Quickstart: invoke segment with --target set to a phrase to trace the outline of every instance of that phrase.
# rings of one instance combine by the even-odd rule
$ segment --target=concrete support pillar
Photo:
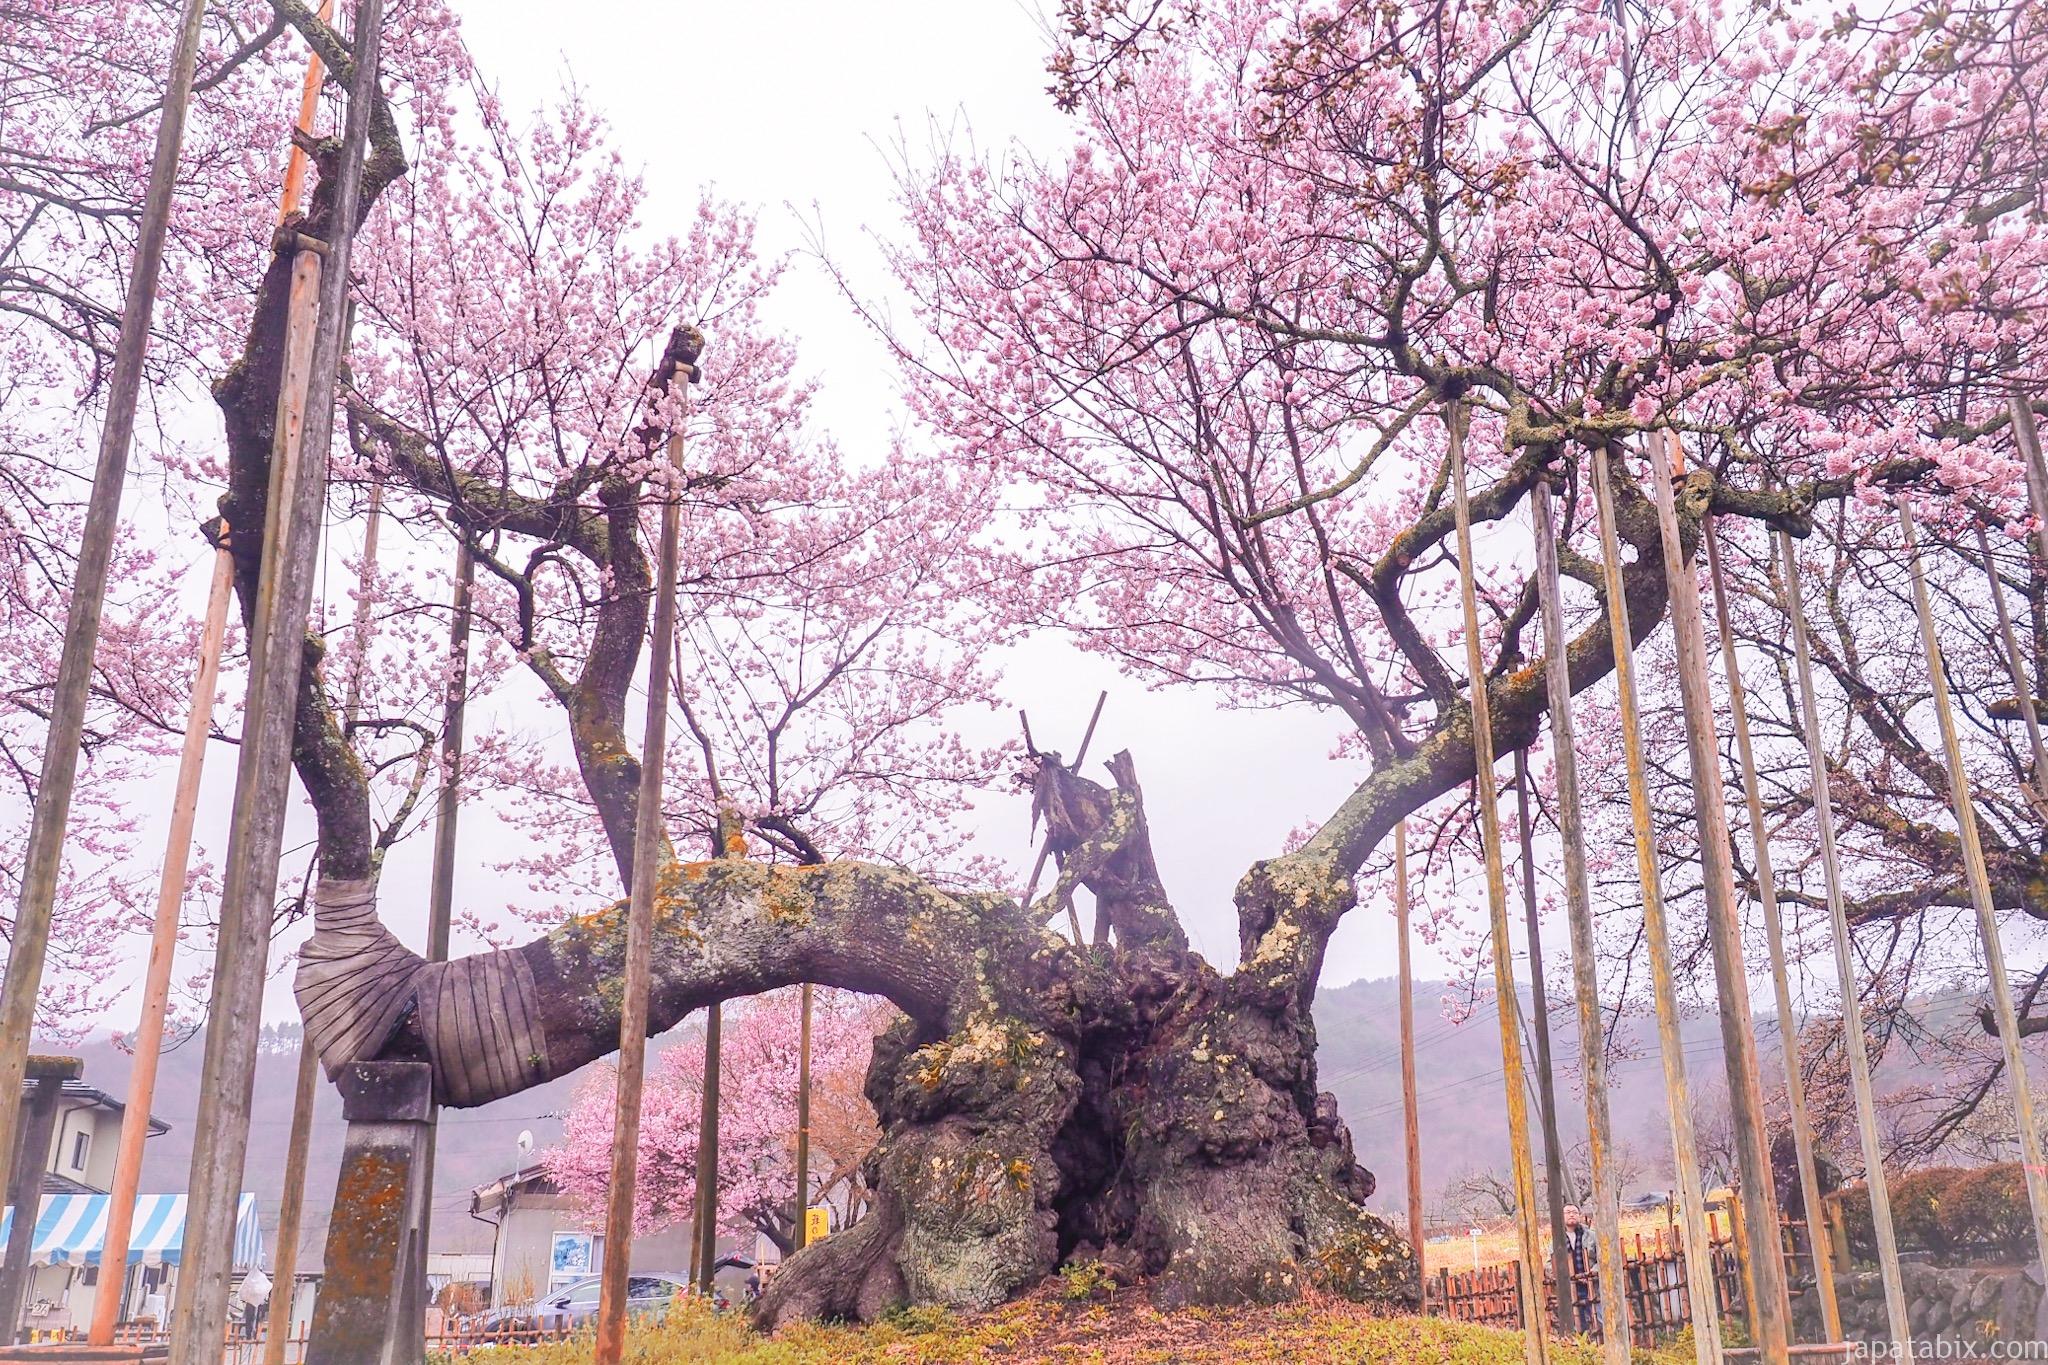
[[[417,1290],[408,1287],[424,1273],[424,1256],[410,1227],[432,1114],[430,1065],[422,1062],[353,1063],[336,1079],[348,1124],[325,1252],[324,1277],[316,1304],[305,1365],[401,1365],[420,1359],[423,1343],[407,1330],[408,1310],[417,1304]]]

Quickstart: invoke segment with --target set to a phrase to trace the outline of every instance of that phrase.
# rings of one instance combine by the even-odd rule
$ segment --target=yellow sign
[[[820,1243],[831,1235],[831,1210],[827,1207],[814,1206],[807,1209],[806,1230],[806,1245]]]

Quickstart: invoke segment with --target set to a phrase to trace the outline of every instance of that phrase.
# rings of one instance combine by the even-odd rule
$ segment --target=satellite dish
[[[516,1141],[516,1150],[522,1158],[532,1151],[534,1143],[534,1138],[531,1130],[522,1130],[519,1134]]]

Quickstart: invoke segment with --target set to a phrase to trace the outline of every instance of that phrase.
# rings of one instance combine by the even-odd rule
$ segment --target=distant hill
[[[435,1179],[433,1245],[436,1250],[487,1251],[491,1246],[492,1228],[469,1218],[469,1190],[515,1168],[517,1135],[530,1129],[537,1149],[560,1142],[562,1113],[570,1106],[582,1072],[475,1109],[443,1111],[439,1127]],[[297,1027],[267,1028],[256,1077],[251,1136],[243,1188],[258,1195],[266,1239],[275,1234],[298,1059]],[[188,1185],[193,1123],[201,1097],[203,1038],[196,1036],[162,1057],[153,1114],[172,1126],[169,1132],[146,1142],[142,1192],[180,1192]],[[323,1079],[317,1090],[302,1257],[317,1261],[340,1160],[343,1129],[339,1093]],[[103,1037],[66,1050],[85,1059],[84,1079],[118,1098],[125,1095],[133,1057]],[[694,1033],[681,1028],[667,1039],[671,1047]]]

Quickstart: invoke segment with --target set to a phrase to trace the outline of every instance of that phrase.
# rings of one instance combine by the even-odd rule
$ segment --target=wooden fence
[[[1623,1282],[1632,1344],[1649,1348],[1671,1338],[1692,1322],[1693,1312],[1682,1242],[1675,1226],[1624,1237]],[[1512,1262],[1460,1272],[1441,1267],[1424,1284],[1424,1311],[1456,1319],[1515,1329],[1521,1328],[1520,1265]],[[1712,1277],[1718,1310],[1725,1318],[1745,1312],[1742,1268],[1731,1231],[1710,1215]],[[1569,1289],[1579,1330],[1599,1337],[1605,1322],[1597,1271],[1589,1267],[1586,1273],[1569,1276]],[[1794,1285],[1812,1278],[1812,1248],[1803,1223],[1787,1221],[1780,1232],[1788,1278]],[[1542,1298],[1546,1315],[1555,1321],[1558,1288],[1546,1264]]]

